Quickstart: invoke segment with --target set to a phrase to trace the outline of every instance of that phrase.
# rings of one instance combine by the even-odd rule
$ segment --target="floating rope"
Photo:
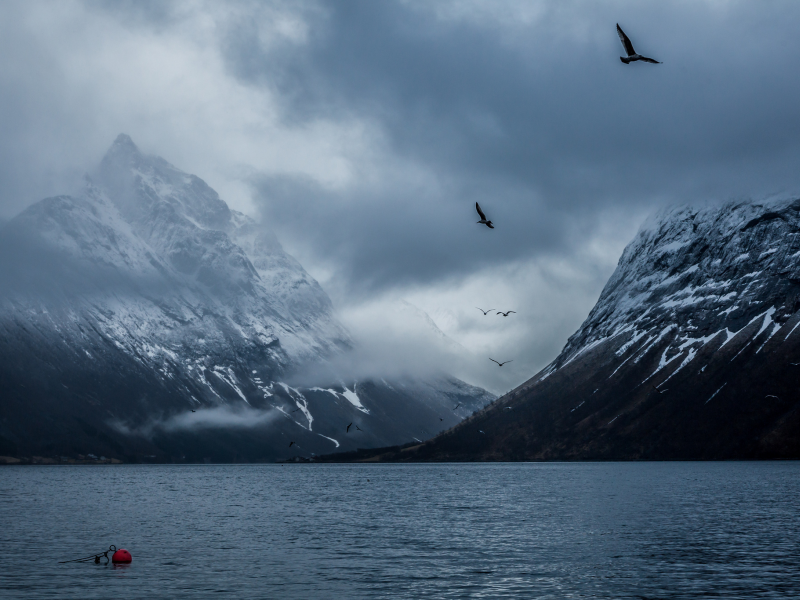
[[[111,553],[116,552],[117,549],[115,545],[111,545],[108,550],[102,553],[92,555],[82,558],[65,561],[59,561],[58,565],[59,564],[78,562],[85,563],[90,562],[94,562],[94,564],[100,564],[101,557],[105,557],[106,561],[103,565],[108,565],[110,561],[108,555],[111,551]]]

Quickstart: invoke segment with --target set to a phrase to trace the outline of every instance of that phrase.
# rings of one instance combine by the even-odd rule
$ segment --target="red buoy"
[[[126,564],[132,562],[132,557],[130,553],[125,549],[118,549],[112,556],[112,562],[116,564]]]

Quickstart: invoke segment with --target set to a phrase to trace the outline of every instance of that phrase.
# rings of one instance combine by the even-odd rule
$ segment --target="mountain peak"
[[[129,135],[120,133],[105,154],[101,162],[100,169],[106,171],[120,169],[127,170],[131,165],[140,163],[144,157]]]
[[[12,416],[17,404],[28,407],[17,422],[0,424],[0,445],[7,434],[26,455],[90,451],[116,457],[161,455],[150,432],[173,421],[212,415],[214,432],[193,423],[162,453],[196,460],[210,456],[207,445],[224,447],[220,462],[243,456],[252,461],[294,457],[301,446],[305,455],[357,449],[357,445],[397,445],[450,426],[494,398],[491,394],[439,373],[421,379],[403,375],[397,384],[366,380],[339,385],[350,361],[343,353],[353,346],[322,287],[280,245],[275,236],[241,213],[234,213],[209,185],[156,156],[141,154],[127,134],[116,139],[78,197],[60,196],[38,201],[0,231],[0,417]],[[289,387],[288,378],[298,382],[312,377],[322,388]],[[52,428],[43,432],[37,416],[50,410]],[[360,428],[359,436],[340,427],[350,420]],[[244,428],[216,415],[221,411],[240,420]],[[290,438],[298,447],[287,448]]]
[[[136,146],[133,142],[130,136],[124,133],[120,133],[117,137],[112,145],[112,148],[123,148],[134,151],[138,152],[138,148]]]

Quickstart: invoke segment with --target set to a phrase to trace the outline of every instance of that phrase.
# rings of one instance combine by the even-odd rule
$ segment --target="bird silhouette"
[[[631,42],[627,35],[623,31],[617,23],[616,27],[618,35],[624,47],[628,57],[620,57],[620,59],[623,63],[628,64],[635,61],[641,61],[656,64],[661,64],[659,61],[640,55],[635,51]]]
[[[514,311],[510,311],[504,312],[500,311],[495,314],[500,315],[501,315],[505,317],[512,313],[516,314],[516,312]]]
[[[298,407],[298,408],[290,412],[292,413],[289,414],[292,414],[300,410],[300,407]]]
[[[356,426],[355,426],[358,431],[364,431],[362,430],[358,427],[358,426],[357,424]]]
[[[660,390],[654,385],[651,384],[651,386],[654,390],[660,394],[664,393],[669,390],[668,389]]]
[[[512,362],[513,362],[513,358],[512,360],[505,361],[501,363],[493,359],[490,358],[488,359],[497,364],[501,367],[505,364]]]
[[[191,412],[193,413],[197,412],[193,409],[191,409]]]
[[[292,446],[293,445],[296,443],[293,441],[291,441],[289,445],[290,449]]]
[[[350,427],[354,424],[352,422],[347,426],[346,431],[346,433],[350,433],[349,432]]]
[[[453,412],[454,411],[461,406],[461,403],[459,403],[456,405],[457,406],[453,408]]]
[[[484,224],[488,227],[493,229],[494,227],[491,220],[487,220],[485,215],[481,209],[478,203],[476,201],[476,209],[478,213],[481,218],[482,219],[476,223],[483,224]]]
[[[440,418],[440,421],[443,421],[443,418]]]
[[[483,312],[484,316],[485,316],[490,312],[496,309],[491,309],[485,310],[478,307],[475,307],[479,310]]]

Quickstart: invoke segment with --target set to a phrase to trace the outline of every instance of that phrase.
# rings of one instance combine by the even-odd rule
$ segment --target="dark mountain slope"
[[[768,458],[800,458],[800,363],[800,333],[800,199],[757,203],[734,203],[702,210],[684,207],[669,210],[648,221],[623,253],[618,266],[586,321],[547,368],[513,391],[444,434],[402,455],[404,460],[743,459]]]

